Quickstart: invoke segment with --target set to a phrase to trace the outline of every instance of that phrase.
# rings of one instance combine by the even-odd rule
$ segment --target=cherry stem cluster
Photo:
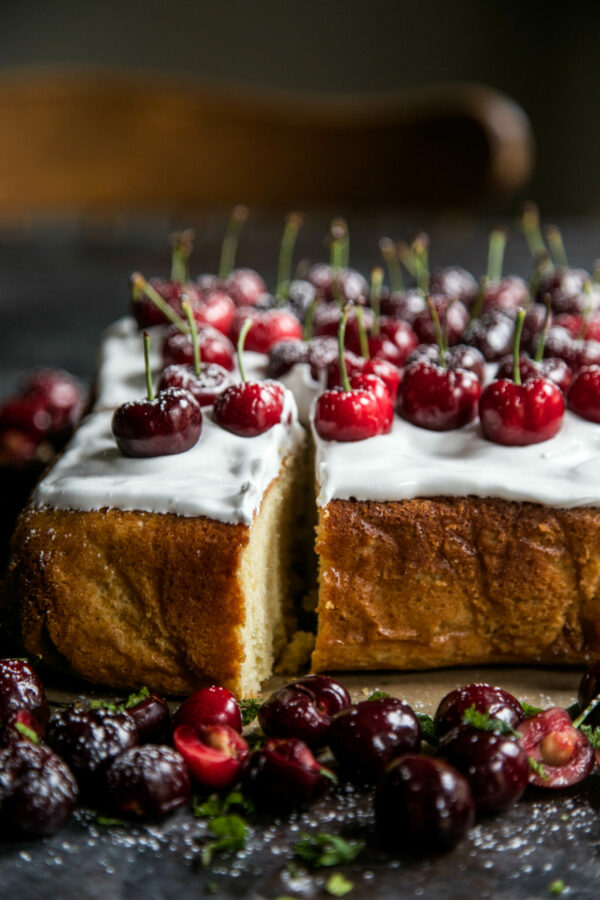
[[[231,275],[234,268],[239,237],[243,226],[247,219],[249,214],[248,208],[243,205],[237,205],[232,211],[225,233],[222,246],[218,274],[219,278],[224,279]]]
[[[543,355],[549,324],[551,311],[551,298],[549,294],[545,294],[544,301],[546,308],[542,329],[538,340],[534,357],[534,362],[541,362]]]
[[[356,309],[356,313],[358,328],[361,354],[367,361],[370,357],[368,339],[364,322],[362,305],[357,305]]]

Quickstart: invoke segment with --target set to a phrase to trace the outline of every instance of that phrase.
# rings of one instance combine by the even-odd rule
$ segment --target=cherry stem
[[[223,241],[219,266],[218,277],[224,279],[230,276],[234,268],[239,237],[243,226],[247,219],[249,214],[248,208],[243,205],[236,205],[232,211],[225,233]]]
[[[347,238],[347,228],[344,220],[334,220],[331,225],[330,230],[331,237],[330,258],[330,264],[332,272],[333,282],[333,292],[335,300],[341,307],[343,303],[343,298],[339,278],[340,269],[343,268],[344,259],[347,254],[347,243],[344,249],[344,243]]]
[[[517,386],[521,386],[520,365],[520,345],[523,326],[526,314],[525,310],[520,307],[517,311],[513,340],[513,381]]]
[[[535,296],[537,294],[542,278],[545,273],[550,273],[555,269],[551,259],[550,255],[546,249],[540,252],[537,258],[529,285],[529,291],[531,296]]]
[[[289,288],[291,277],[292,262],[293,252],[298,232],[302,224],[302,218],[300,214],[292,212],[286,218],[279,254],[276,287],[275,293],[277,306],[282,305],[289,293]]]
[[[487,280],[489,284],[495,284],[500,281],[502,273],[505,249],[507,240],[506,230],[503,228],[496,228],[490,233],[488,243]]]
[[[404,290],[404,286],[401,268],[396,247],[390,238],[384,237],[379,242],[379,247],[382,257],[386,264],[392,293],[400,293]]]
[[[361,354],[366,360],[370,359],[368,340],[364,323],[362,306],[358,305],[356,308],[356,314],[358,326]]]
[[[181,307],[185,314],[189,328],[192,342],[194,371],[196,376],[200,376],[201,370],[201,354],[196,323],[189,300],[184,294],[184,298],[181,302]]]
[[[533,202],[524,204],[520,221],[521,228],[526,239],[531,256],[535,261],[542,254],[546,253],[546,247],[542,235],[538,208]]]
[[[412,276],[416,278],[417,264],[413,251],[405,242],[401,241],[396,244],[396,250],[398,258]]]
[[[371,273],[370,298],[371,307],[374,313],[374,324],[372,330],[372,335],[377,338],[380,333],[381,294],[383,279],[383,270],[379,267],[375,267]]]
[[[589,322],[593,309],[592,284],[591,280],[586,280],[583,286],[582,292],[585,296],[585,304],[582,313],[582,325],[577,337],[582,339],[586,338],[589,327]]]
[[[467,327],[474,321],[478,319],[482,310],[488,286],[487,277],[484,276],[481,281],[478,293],[471,309],[469,316]]]
[[[568,262],[565,248],[560,229],[556,226],[552,225],[547,225],[544,230],[554,265],[559,268],[564,268],[568,266]]]
[[[423,296],[427,296],[429,288],[428,236],[424,234],[419,234],[412,243],[412,251],[415,262],[415,275],[417,286],[420,290]]]
[[[143,341],[144,351],[145,369],[147,393],[147,399],[152,402],[155,398],[155,396],[152,385],[152,377],[150,365],[150,337],[148,331],[143,331]]]
[[[348,312],[348,306],[345,306],[342,313],[338,330],[338,352],[341,378],[343,389],[344,391],[349,392],[351,389],[344,356],[345,350],[345,335]]]
[[[193,249],[194,232],[191,228],[183,231],[174,233],[171,237],[172,252],[171,279],[175,281],[186,282],[189,280],[189,258]]]
[[[307,342],[311,340],[313,335],[313,326],[314,318],[318,302],[317,297],[314,297],[307,310],[303,326],[303,339]]]
[[[439,352],[440,365],[443,369],[447,369],[445,357],[445,346],[441,328],[438,314],[434,304],[430,295],[427,294],[426,301],[433,324]]]
[[[593,710],[600,704],[600,694],[597,694],[592,700],[584,710],[580,714],[577,718],[573,720],[572,725],[577,730]]]
[[[140,302],[143,295],[147,296],[171,323],[184,333],[187,331],[185,323],[177,314],[173,308],[165,301],[151,284],[138,272],[132,274],[130,280],[133,302]]]
[[[332,236],[337,235],[341,243],[340,266],[342,268],[347,268],[349,264],[349,232],[347,224],[345,220],[341,218],[336,218],[331,224]]]
[[[245,372],[243,362],[243,354],[246,337],[253,324],[252,319],[247,318],[244,322],[240,331],[237,344],[237,354],[238,366],[242,383],[246,381]]]
[[[534,361],[539,363],[542,359],[549,325],[551,310],[551,296],[547,293],[544,297],[544,301],[546,308],[542,329],[538,340],[534,357]]]
[[[600,260],[595,260],[593,267],[592,274],[592,280],[594,284],[600,283]]]

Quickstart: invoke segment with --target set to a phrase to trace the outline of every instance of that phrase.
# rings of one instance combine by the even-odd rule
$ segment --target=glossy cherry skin
[[[289,340],[281,341],[271,347],[268,360],[266,373],[268,378],[276,379],[288,373],[295,365],[308,363],[309,359],[309,344],[301,340],[295,339]]]
[[[251,797],[258,809],[280,814],[285,814],[293,810],[306,807],[329,789],[335,780],[331,772],[314,757],[310,749],[303,741],[293,738],[281,739],[269,738],[261,749],[252,754],[242,784],[243,792]]]
[[[169,388],[155,396],[155,400],[142,400],[126,403],[116,409],[112,419],[112,431],[118,446],[124,455],[139,458],[148,458],[185,452],[197,443],[202,429],[202,415],[200,406],[194,397],[186,391],[178,388]]]
[[[459,369],[451,370],[423,361],[413,363],[406,368],[399,388],[397,409],[401,416],[413,424],[430,430],[443,431],[459,428],[471,421],[477,415],[477,406],[481,393],[481,384],[475,373]]]
[[[553,320],[553,326],[564,328],[572,338],[588,340],[600,341],[600,317],[597,313],[586,320],[583,315],[570,314],[566,313],[555,316]]]
[[[348,268],[340,268],[337,273],[337,278],[339,286],[339,291],[343,300],[351,302],[365,301],[369,294],[369,286],[365,279],[358,271]],[[312,265],[306,278],[315,288],[319,299],[329,303],[337,300],[337,293],[335,284],[336,276],[330,265],[323,263]]]
[[[221,366],[228,371],[232,371],[235,367],[235,351],[233,345],[226,336],[213,328],[206,326],[198,329],[198,342],[203,363],[214,363]],[[177,364],[186,365],[192,365],[194,360],[192,340],[189,334],[181,332],[177,327],[173,326],[164,337],[162,348],[162,357],[164,366]]]
[[[22,710],[29,710],[44,727],[49,717],[49,707],[41,680],[32,667],[27,661],[18,659],[0,659],[0,722],[5,723],[10,719],[12,715]]]
[[[448,349],[443,356],[447,369],[462,369],[473,372],[482,383],[485,377],[485,359],[482,353],[475,348],[464,344],[457,344]],[[437,344],[421,344],[411,352],[406,361],[407,365],[419,361],[424,361],[439,365],[439,349]]]
[[[326,371],[326,385],[330,389],[342,386],[342,380],[338,352],[336,351],[335,357],[327,364]],[[348,350],[344,350],[344,361],[346,368],[347,374],[349,378],[363,371],[367,362],[364,357],[358,355]]]
[[[280,341],[302,339],[302,327],[296,317],[290,312],[284,309],[274,309],[266,311],[259,311],[246,307],[237,310],[232,333],[232,339],[237,342],[242,326],[249,317],[253,323],[246,337],[245,350],[268,354],[271,348]]]
[[[161,392],[171,388],[181,389],[191,394],[201,407],[213,405],[216,399],[223,391],[234,383],[229,372],[217,364],[202,363],[200,367],[200,374],[196,375],[193,366],[173,365],[169,366],[163,371],[158,386],[158,391]]]
[[[247,381],[231,386],[218,396],[214,403],[213,416],[218,425],[235,434],[246,437],[252,437],[263,433],[281,422],[284,402],[284,388],[280,385],[271,381],[255,382]]]
[[[7,839],[22,839],[48,836],[57,832],[69,819],[76,805],[78,794],[77,783],[66,763],[47,747],[25,740],[15,742],[0,752],[0,835]]]
[[[199,302],[193,305],[194,318],[197,324],[211,327],[227,337],[231,334],[235,317],[236,307],[228,292],[222,289],[211,289],[202,293]]]
[[[316,431],[322,439],[343,442],[364,440],[380,434],[383,426],[379,402],[372,392],[362,389],[352,389],[348,391],[335,389],[326,391],[317,398],[315,409],[314,423]]]
[[[569,409],[581,417],[600,424],[600,365],[581,368],[575,376],[567,395],[567,405]]]
[[[40,740],[44,740],[46,728],[39,721],[31,711],[27,709],[20,709],[9,717],[3,725],[0,732],[0,745],[7,746],[15,741],[30,739],[28,732],[33,732]]]
[[[375,795],[375,814],[378,842],[388,850],[400,854],[446,849],[455,845],[467,832],[474,823],[475,809],[472,793],[467,779],[449,764],[438,759],[424,756],[404,755],[392,762],[383,776]]]
[[[372,358],[364,362],[360,371],[355,374],[370,375],[375,375],[384,383],[388,391],[393,408],[395,407],[401,378],[401,372],[396,366],[382,359],[376,358]]]
[[[106,770],[115,758],[125,751],[138,744],[138,732],[134,719],[126,712],[114,712],[105,708],[87,709],[75,706],[59,712],[51,722],[48,733],[48,743],[67,763],[78,781],[81,791],[94,796],[102,789],[102,780]]]
[[[267,292],[267,287],[263,279],[256,271],[249,268],[238,268],[233,270],[230,276],[225,279],[225,287],[237,307],[248,306],[255,306]]]
[[[470,324],[465,332],[464,338],[467,343],[477,348],[484,356],[487,361],[494,362],[499,360],[511,352],[514,332],[514,317],[505,311],[496,309],[483,312],[481,316]]]
[[[181,297],[185,293],[194,308],[201,301],[201,294],[195,285],[175,280],[170,280],[159,278],[150,278],[149,283],[160,296],[176,313],[180,314]],[[140,329],[147,328],[157,325],[166,324],[168,320],[161,311],[145,293],[140,299],[131,301],[131,311]]]
[[[126,710],[134,720],[138,730],[139,744],[156,743],[166,738],[170,730],[170,717],[169,708],[165,700],[157,695],[152,694]]]
[[[483,434],[490,441],[509,446],[523,446],[543,442],[555,436],[560,429],[563,421],[565,405],[562,392],[554,383],[544,378],[533,377],[521,385],[516,385],[513,381],[505,379],[492,382],[483,389],[479,405],[480,420]]]
[[[216,685],[211,685],[200,689],[188,697],[173,716],[173,729],[181,725],[188,725],[195,727],[206,724],[225,724],[241,734],[242,728],[242,719],[239,706],[232,692],[223,687]]]
[[[188,802],[191,796],[190,779],[185,761],[179,753],[169,747],[146,744],[126,751],[116,758],[106,772],[106,791],[104,807],[113,814],[138,819],[156,819],[162,817]]]
[[[282,738],[292,737],[302,740],[314,750],[326,745],[332,715],[350,705],[350,697],[341,684],[325,676],[308,676],[284,687],[272,694],[261,706],[258,713],[258,719],[262,729],[268,736]]]
[[[574,374],[583,366],[600,365],[600,342],[593,340],[573,339],[565,328],[550,328],[544,348],[544,357],[557,357],[563,359]]]
[[[581,678],[578,690],[578,702],[582,712],[600,693],[600,661],[591,665]],[[591,725],[595,727],[600,725],[600,704],[586,716],[585,725]]]
[[[313,331],[316,336],[327,336],[337,338],[341,316],[341,308],[335,304],[325,304],[317,307],[313,321]],[[355,308],[351,308],[348,314],[345,335],[345,346],[353,352],[360,353],[360,342],[358,320]],[[363,324],[367,333],[372,329],[374,322],[374,313],[369,308],[363,307],[362,312]]]
[[[573,378],[571,371],[563,359],[549,357],[537,362],[527,355],[521,354],[519,358],[519,369],[522,382],[534,377],[540,377],[550,380],[559,387],[562,392],[566,394]],[[496,379],[512,379],[513,373],[513,358],[511,354],[500,361],[496,375]]]
[[[527,307],[529,304],[529,289],[527,283],[521,278],[517,276],[505,276],[497,282],[488,285],[484,293],[483,304],[483,309],[498,309],[515,312],[520,307]]]
[[[237,731],[226,724],[203,724],[198,726],[180,725],[174,729],[173,736],[174,745],[185,761],[195,782],[210,790],[224,790],[230,788],[240,780],[249,756],[249,746]]]
[[[530,768],[528,756],[518,741],[513,737],[463,726],[461,726],[447,733],[440,743],[438,752],[466,777],[469,782],[476,807],[479,812],[494,813],[504,810],[521,798],[528,784]]]
[[[539,787],[562,788],[575,784],[585,779],[592,771],[595,760],[593,748],[585,735],[577,729],[573,728],[569,714],[563,708],[550,708],[521,722],[518,728],[522,735],[521,742],[527,754],[543,766],[545,776],[531,768],[529,774],[529,783]]]
[[[401,754],[418,752],[421,744],[421,731],[418,719],[409,705],[395,698],[389,697],[375,700],[367,700],[345,709],[333,717],[329,731],[329,746],[334,756],[347,777],[354,781],[370,783],[377,780],[391,759]]]
[[[461,301],[468,309],[472,305],[479,291],[479,286],[473,275],[463,268],[455,266],[439,269],[431,273],[429,281],[429,293],[445,295],[450,300],[455,299]]]
[[[377,401],[380,418],[380,434],[388,434],[392,428],[394,416],[394,409],[388,389],[383,380],[376,375],[366,373],[363,369],[363,372],[353,375],[350,381],[351,390],[365,390],[373,394]]]
[[[453,345],[461,342],[469,318],[467,310],[461,302],[450,303],[446,297],[433,296],[433,301],[439,316],[442,329],[447,338],[448,345]],[[413,319],[411,325],[420,343],[434,343],[436,339],[435,328],[428,308],[426,308]]]
[[[410,353],[413,352],[418,345],[418,340],[417,336],[411,327],[405,322],[387,317],[381,316],[379,325],[381,334],[385,336],[395,344],[399,352],[399,362],[391,361],[400,366],[404,365]],[[381,355],[376,352],[371,352],[371,356],[376,356]]]
[[[512,694],[498,687],[482,683],[473,683],[458,688],[450,692],[442,698],[434,716],[434,724],[436,733],[440,738],[455,728],[464,724],[464,713],[473,706],[479,712],[488,713],[491,718],[497,719],[515,728],[525,717],[521,704]]]

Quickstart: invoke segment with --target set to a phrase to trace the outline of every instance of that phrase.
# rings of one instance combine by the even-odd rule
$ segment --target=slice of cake
[[[499,446],[483,439],[477,422],[451,432],[426,431],[396,417],[392,432],[356,444],[322,440],[315,433],[318,512],[317,549],[320,561],[319,626],[313,661],[314,670],[395,668],[410,669],[497,662],[582,663],[600,654],[600,428],[567,412],[561,432],[551,440],[526,447]]]

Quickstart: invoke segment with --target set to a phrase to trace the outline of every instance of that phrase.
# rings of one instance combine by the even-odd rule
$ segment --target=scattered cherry
[[[286,340],[302,340],[302,328],[297,318],[290,312],[283,308],[274,309],[266,311],[257,311],[246,306],[237,310],[232,332],[232,339],[237,342],[245,322],[249,320],[252,322],[252,327],[246,340],[245,350],[268,354],[273,345]]]
[[[461,369],[445,369],[438,365],[423,361],[417,361],[406,367],[399,389],[398,400],[398,411],[402,417],[417,426],[431,430],[444,431],[461,427],[474,419],[477,414],[477,406],[481,393],[481,384],[475,373]]]
[[[24,740],[34,740],[34,743],[44,739],[46,729],[29,709],[20,709],[14,713],[4,722],[0,735],[0,742],[3,746],[7,746],[15,741]]]
[[[550,381],[559,387],[563,394],[566,394],[573,378],[571,370],[562,359],[550,357],[544,358],[539,362],[522,353],[519,357],[519,370],[521,381],[525,382],[532,378],[540,377]],[[496,374],[496,379],[511,379],[514,372],[514,362],[512,354],[501,359]]]
[[[311,749],[318,749],[326,744],[332,715],[350,705],[350,698],[345,688],[338,682],[326,676],[317,675],[305,677],[273,693],[261,706],[258,713],[258,720],[263,730],[268,736],[282,738],[292,737],[302,739]]]
[[[541,765],[542,771],[532,767],[529,773],[529,782],[539,787],[556,788],[563,788],[580,782],[590,774],[594,765],[594,752],[590,743],[583,733],[574,727],[567,711],[561,708],[550,708],[521,722],[518,728],[522,736],[521,742],[528,755]]]
[[[106,773],[106,793],[103,806],[114,815],[122,815],[137,819],[157,819],[173,811],[189,801],[191,794],[190,780],[186,764],[181,755],[170,747],[147,744],[143,746],[133,747],[120,754],[112,763]]]
[[[164,699],[154,694],[150,694],[131,707],[127,707],[128,714],[133,718],[138,730],[139,744],[156,743],[166,738],[170,729],[170,718],[169,707]]]
[[[477,712],[488,713],[491,718],[499,720],[512,727],[516,727],[525,717],[521,704],[512,694],[500,688],[483,683],[473,683],[458,688],[450,692],[442,698],[434,716],[434,724],[436,733],[440,738],[456,727],[462,725],[465,712],[473,706]]]
[[[27,710],[31,712],[43,727],[47,724],[49,713],[49,707],[41,680],[28,661],[19,659],[0,659],[0,723],[7,723],[13,715],[22,710]]]
[[[180,725],[174,729],[173,736],[174,745],[185,761],[195,782],[210,790],[223,790],[231,787],[241,779],[249,754],[248,745],[237,730],[225,724],[202,724],[196,726]]]
[[[272,346],[269,352],[269,359],[267,365],[266,376],[271,379],[276,379],[288,373],[295,365],[308,363],[309,359],[309,346],[306,342],[297,339],[281,341]]]
[[[159,394],[171,389],[178,389],[191,395],[196,400],[200,407],[211,406],[219,395],[234,383],[230,373],[219,365],[202,362],[200,372],[197,376],[191,366],[171,365],[164,369],[158,385]]]
[[[232,343],[226,336],[210,326],[205,326],[198,329],[198,341],[203,362],[218,364],[229,372],[235,368],[235,351]],[[194,359],[192,339],[190,335],[173,326],[164,336],[162,348],[162,357],[164,366],[176,364],[187,365],[193,364]]]
[[[243,780],[243,791],[252,798],[257,808],[281,814],[285,814],[294,809],[306,807],[329,789],[335,780],[332,772],[316,760],[308,746],[303,741],[293,738],[281,739],[269,738],[261,749],[253,753]]]
[[[207,724],[225,724],[241,734],[242,728],[242,719],[240,709],[233,693],[226,688],[216,685],[211,685],[200,689],[188,697],[175,713],[172,724],[174,729],[182,725],[188,725],[194,727]]]
[[[459,301],[451,302],[446,298],[438,295],[431,298],[440,318],[444,324],[444,331],[447,344],[451,346],[461,342],[469,319],[469,315],[464,305]],[[430,313],[426,308],[413,318],[411,325],[420,343],[430,343],[435,342],[436,336]]]

